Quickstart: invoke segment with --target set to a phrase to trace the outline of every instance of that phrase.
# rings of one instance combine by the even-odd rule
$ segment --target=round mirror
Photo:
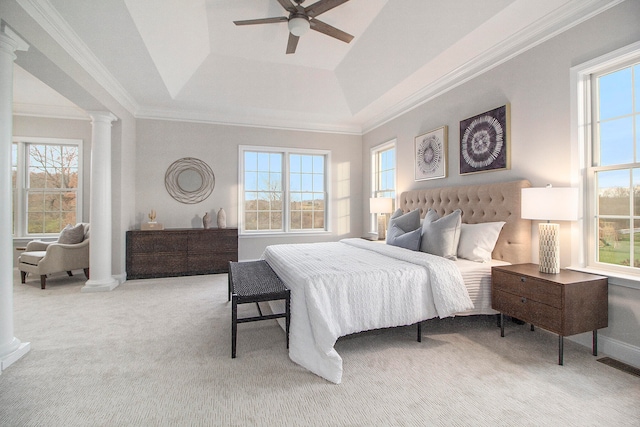
[[[192,169],[187,169],[182,171],[178,174],[177,181],[179,187],[184,191],[188,192],[192,192],[196,191],[200,189],[203,183],[203,178],[201,174],[196,170]]]
[[[206,199],[213,191],[215,184],[215,177],[210,167],[204,162],[198,159],[188,157],[180,159],[171,164],[167,170],[165,176],[165,186],[170,195],[176,200],[182,203],[189,204],[193,204],[198,203]]]

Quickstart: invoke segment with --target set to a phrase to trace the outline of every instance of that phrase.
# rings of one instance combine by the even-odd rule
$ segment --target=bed
[[[442,217],[460,209],[463,223],[472,224],[505,221],[488,263],[482,263],[459,259],[455,261],[427,253],[355,238],[332,242],[306,244],[274,245],[266,248],[263,257],[291,291],[290,359],[312,372],[334,383],[340,383],[342,375],[342,359],[333,346],[339,337],[367,330],[414,324],[431,318],[495,313],[490,306],[490,273],[492,265],[530,262],[531,244],[531,222],[520,218],[520,189],[531,186],[527,180],[500,183],[406,191],[399,196],[399,208],[407,213],[418,209],[423,218],[430,208]]]

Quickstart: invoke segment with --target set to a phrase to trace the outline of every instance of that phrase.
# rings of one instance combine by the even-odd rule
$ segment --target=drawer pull
[[[526,277],[520,277],[520,281],[522,282],[526,282]]]
[[[527,302],[527,298],[523,297],[522,296],[521,301],[522,303],[526,303]]]

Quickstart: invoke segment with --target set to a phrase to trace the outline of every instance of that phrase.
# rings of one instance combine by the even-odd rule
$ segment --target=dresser
[[[559,349],[558,364],[563,365],[563,337],[585,332],[593,331],[593,354],[597,356],[597,330],[608,326],[608,281],[606,277],[563,269],[557,274],[540,273],[538,264],[518,264],[492,268],[492,308],[500,312],[501,337],[504,337],[504,314],[526,322],[535,325],[559,335]]]
[[[236,228],[215,229],[172,229],[143,231],[137,230],[128,231],[126,235],[126,259],[127,279],[137,279],[208,274],[228,272],[228,262],[238,260],[238,233]]]

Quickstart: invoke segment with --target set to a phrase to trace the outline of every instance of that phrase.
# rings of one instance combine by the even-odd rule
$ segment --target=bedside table
[[[504,314],[514,317],[531,324],[532,330],[535,325],[559,335],[559,351],[558,364],[563,366],[563,337],[590,331],[593,331],[593,355],[597,356],[597,330],[608,326],[608,281],[606,277],[563,269],[557,274],[540,273],[538,264],[518,264],[492,268],[492,308],[500,312],[501,337],[504,337]]]

